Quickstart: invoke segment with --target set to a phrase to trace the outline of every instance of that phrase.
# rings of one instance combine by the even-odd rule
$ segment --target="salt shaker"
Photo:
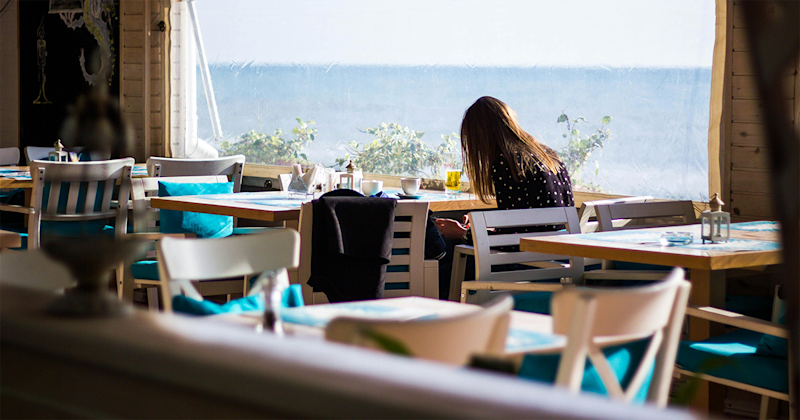
[[[261,289],[260,294],[264,300],[265,305],[263,329],[270,331],[279,336],[284,336],[284,331],[280,312],[282,305],[282,300],[283,292],[286,287],[281,280],[281,276],[276,272],[268,272],[262,274],[259,278],[258,285]]]

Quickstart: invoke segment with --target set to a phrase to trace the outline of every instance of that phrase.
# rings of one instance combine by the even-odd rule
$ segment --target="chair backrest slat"
[[[578,213],[582,233],[590,233],[596,231],[598,228],[598,224],[595,209],[597,205],[606,205],[628,203],[633,203],[648,202],[653,200],[653,196],[632,196],[630,197],[621,197],[610,199],[589,201],[582,203]]]
[[[578,257],[518,251],[496,251],[494,247],[509,246],[519,247],[520,239],[526,237],[581,233],[576,209],[572,207],[554,207],[548,208],[518,209],[470,212],[471,229],[475,251],[475,273],[477,281],[512,281],[569,278],[580,281],[583,275],[583,259]],[[553,265],[533,270],[522,270],[518,273],[493,271],[493,266],[531,262],[552,261],[555,260],[569,260],[569,264]],[[503,233],[504,231],[557,225],[564,225],[564,231],[527,232],[517,232]],[[478,301],[486,300],[491,293],[480,290],[478,294]]]
[[[224,157],[207,159],[186,159],[172,158],[150,157],[147,162],[148,174],[152,177],[169,177],[192,176],[217,175],[225,175],[230,176],[234,184],[234,192],[240,192],[241,188],[245,158],[244,154]],[[157,173],[156,166],[160,168]]]
[[[31,171],[34,182],[33,192],[31,201],[34,211],[29,222],[29,246],[36,249],[39,245],[39,231],[42,220],[65,221],[99,220],[114,217],[116,221],[116,236],[126,233],[127,217],[127,205],[130,195],[131,172],[135,161],[131,158],[115,160],[82,162],[64,162],[34,161],[31,166]],[[119,182],[118,208],[112,209],[111,202],[114,189]],[[104,184],[102,194],[98,194],[96,185],[101,182]]]
[[[693,203],[687,200],[683,201],[649,202],[635,203],[608,204],[595,206],[598,222],[598,230],[604,231],[686,224],[693,224],[697,221]]]
[[[0,148],[0,166],[14,165],[18,165],[20,157],[20,152],[18,147],[7,147],[3,148]]]

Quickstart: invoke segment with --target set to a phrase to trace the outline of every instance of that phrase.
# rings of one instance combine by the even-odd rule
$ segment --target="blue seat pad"
[[[763,334],[747,330],[739,330],[697,342],[689,341],[681,341],[676,361],[679,367],[687,370],[747,384],[780,392],[788,392],[788,361],[783,359],[761,356],[754,354]]]
[[[537,291],[517,295],[513,295],[514,303],[513,311],[514,310],[550,315],[550,303],[552,295],[552,292],[544,291]]]
[[[257,295],[236,299],[221,305],[207,300],[200,301],[181,295],[173,296],[173,311],[182,313],[201,316],[228,313],[240,313],[246,311],[259,310],[263,311],[265,307],[263,299]],[[302,290],[300,284],[294,284],[285,290],[282,297],[282,307],[297,307],[304,306],[304,302],[302,296]]]
[[[623,379],[619,382],[625,390],[632,379],[647,348],[650,339],[645,339],[621,345],[608,347],[602,350],[617,377]],[[520,377],[549,383],[555,382],[558,367],[560,360],[560,354],[554,355],[526,355],[518,373]],[[606,395],[607,391],[591,361],[587,359],[581,389],[583,391]],[[644,382],[632,402],[640,404],[645,402],[652,377],[654,366],[651,366],[648,374]]]

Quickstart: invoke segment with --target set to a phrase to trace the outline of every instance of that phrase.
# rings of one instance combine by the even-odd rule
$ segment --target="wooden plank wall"
[[[8,4],[0,1],[0,7],[6,6],[0,15],[0,66],[0,147],[19,147],[20,128],[19,123],[19,55],[18,28],[18,0],[11,0]]]
[[[736,0],[733,7],[733,31],[731,75],[731,120],[725,123],[730,124],[730,130],[726,130],[730,135],[728,152],[730,189],[728,196],[732,217],[737,220],[769,219],[774,217],[771,207],[771,195],[769,181],[768,149],[762,112],[762,104],[759,99],[753,70],[749,60],[749,46],[746,21],[743,15],[743,4],[747,0]],[[785,70],[783,77],[783,94],[794,125],[797,130],[800,108],[800,81],[798,77],[798,63]]]
[[[124,113],[133,126],[135,134],[135,149],[134,156],[138,162],[145,161],[150,156],[164,156],[167,142],[167,128],[169,79],[166,75],[167,70],[168,24],[168,16],[169,0],[120,0],[121,54],[120,104]],[[159,22],[164,22],[165,31],[159,31]]]

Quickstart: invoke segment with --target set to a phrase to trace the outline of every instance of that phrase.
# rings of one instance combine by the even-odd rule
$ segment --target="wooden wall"
[[[121,63],[120,100],[123,111],[134,127],[136,146],[134,156],[138,162],[143,162],[150,156],[166,156],[167,130],[162,128],[168,127],[168,105],[169,79],[166,75],[169,25],[169,0],[121,0],[120,6],[121,48]],[[160,21],[164,23],[163,32],[159,29]]]
[[[723,139],[728,147],[723,148],[727,153],[726,160],[729,165],[723,171],[723,175],[728,179],[727,200],[732,217],[742,220],[773,218],[769,177],[768,154],[770,150],[767,146],[763,121],[762,104],[758,97],[754,73],[749,60],[750,45],[748,41],[747,26],[743,13],[743,4],[747,0],[735,0],[733,4],[732,22],[730,26],[733,35],[729,53],[731,58],[729,64],[730,108],[724,123],[730,127],[722,131],[730,134],[729,138]],[[800,119],[800,81],[798,63],[787,69],[782,76],[784,97],[796,130]]]
[[[18,25],[18,0],[11,0],[0,14],[0,60],[0,147],[19,147],[19,60]],[[0,6],[6,5],[3,1]]]

